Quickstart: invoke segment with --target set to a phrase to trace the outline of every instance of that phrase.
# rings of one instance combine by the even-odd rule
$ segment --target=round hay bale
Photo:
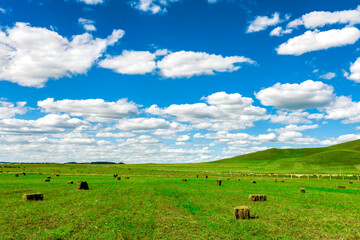
[[[274,179],[274,182],[277,182],[277,179]]]
[[[115,178],[119,176],[116,174],[113,175],[114,179]]]
[[[227,178],[228,181],[231,179]]]
[[[22,173],[25,177],[26,173],[25,172]]]
[[[15,177],[19,177],[19,174],[15,174]]]
[[[339,185],[341,186],[338,186],[339,189],[345,189],[345,186]]]
[[[59,175],[57,174],[54,176],[59,177]]]
[[[250,219],[250,207],[246,206],[237,206],[239,207],[235,207],[235,218],[238,219]]]
[[[47,176],[47,179],[51,179],[51,176]]]
[[[45,179],[44,182],[50,182],[50,179]]]
[[[250,182],[254,184],[257,182],[255,181]]]
[[[219,180],[217,180],[217,185],[220,186],[221,186],[222,180],[217,179]]]
[[[129,179],[129,177],[125,177],[125,179]]]
[[[73,181],[68,181],[67,184],[73,184]]]
[[[182,179],[183,182],[187,182],[187,179]]]
[[[88,185],[86,181],[78,181],[77,184],[76,189],[83,190],[89,190],[89,189]]]
[[[237,179],[237,181],[240,181],[240,179]]]
[[[349,184],[353,184],[353,182],[352,181],[348,181]]]
[[[43,194],[39,193],[35,194],[24,194],[22,197],[23,200],[26,201],[30,201],[34,200],[35,201],[40,201],[38,200],[42,201],[43,199]]]
[[[196,178],[200,177],[198,176],[200,175],[196,175]]]
[[[305,193],[307,191],[303,188],[300,188],[300,193]]]
[[[208,176],[208,175],[206,175],[205,177],[207,180]]]
[[[118,175],[117,180],[121,180],[121,177],[119,176]]]

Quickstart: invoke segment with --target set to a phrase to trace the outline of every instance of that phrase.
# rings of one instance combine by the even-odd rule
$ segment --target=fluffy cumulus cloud
[[[37,87],[42,87],[50,78],[55,79],[76,74],[81,74],[86,73],[107,48],[107,46],[115,44],[124,34],[124,30],[114,30],[112,34],[106,39],[94,38],[88,33],[73,36],[71,40],[63,37],[54,31],[45,28],[33,27],[25,23],[16,23],[13,28],[7,28],[5,32],[0,30],[0,80],[10,81],[18,84],[22,86]]]
[[[53,98],[49,98],[42,101],[38,101],[38,105],[44,112],[55,113],[66,113],[72,116],[82,117],[88,121],[101,122],[112,121],[131,116],[138,114],[138,105],[132,102],[127,101],[127,99],[121,99],[115,102],[107,102],[102,99],[71,100],[60,100],[55,102]]]
[[[153,54],[147,51],[128,51],[124,50],[121,55],[113,57],[107,56],[107,58],[99,62],[99,66],[103,68],[111,69],[117,73],[126,74],[144,74],[152,72],[156,67],[156,61],[155,63],[156,54]]]
[[[147,12],[151,14],[158,14],[163,13],[167,11],[167,7],[172,3],[179,1],[177,0],[134,0],[136,1],[132,1],[131,5],[138,10],[143,12]]]
[[[125,119],[119,120],[119,124],[118,122],[117,127],[118,128],[125,131],[145,131],[159,129],[166,129],[170,128],[170,122],[169,122],[164,119],[154,118],[134,118],[130,119]]]
[[[274,26],[280,23],[281,22],[280,18],[279,13],[275,13],[271,16],[273,17],[263,16],[257,16],[250,24],[247,29],[247,33],[256,32],[264,30],[270,26]]]
[[[331,103],[331,105],[325,108],[325,111],[327,115],[324,117],[327,119],[331,119],[336,120],[343,119],[342,123],[353,123],[360,122],[360,102],[353,102],[351,98],[349,97],[341,96],[336,98],[336,100]]]
[[[100,4],[104,3],[104,0],[78,0],[78,1],[89,5],[93,5]]]
[[[204,52],[182,51],[167,54],[162,60],[157,62],[158,67],[162,76],[170,78],[183,77],[190,77],[194,75],[203,75],[205,74],[210,75],[215,73],[213,72],[232,72],[240,69],[239,64],[243,63],[247,63],[254,64],[255,62],[248,58],[242,56],[238,56],[224,57],[220,55],[210,54]]]
[[[354,10],[350,10],[330,12],[324,11],[316,11],[308,13],[304,15],[298,19],[296,19],[288,24],[288,28],[294,28],[303,25],[307,28],[315,28],[322,27],[328,24],[348,24],[352,25],[360,23],[360,5]]]
[[[308,80],[299,84],[288,84],[290,83],[282,84],[278,83],[271,87],[262,90],[255,94],[256,98],[260,100],[263,105],[268,106],[272,106],[280,109],[295,110],[316,108],[323,107],[329,105],[334,98],[333,87],[318,81]]]
[[[283,35],[292,33],[293,29],[287,29],[283,30],[283,28],[279,26],[279,27],[274,28],[270,33],[270,36],[283,36]]]
[[[353,63],[351,63],[350,70],[350,74],[346,72],[345,73],[345,77],[346,77],[350,80],[352,80],[359,83],[360,81],[360,58],[359,58]]]
[[[346,27],[342,29],[335,29],[322,32],[318,30],[310,31],[306,31],[304,34],[290,39],[286,42],[280,45],[276,50],[278,54],[283,55],[300,55],[309,52],[315,51],[322,50],[334,47],[338,47],[353,44],[360,38],[360,32],[357,28],[353,27]]]
[[[96,31],[96,28],[94,24],[95,22],[92,20],[81,18],[80,17],[78,21],[79,23],[85,30],[89,32],[92,31]]]
[[[255,121],[263,120],[267,118],[265,109],[259,107],[253,106],[253,100],[250,98],[244,97],[237,93],[232,94],[228,94],[224,92],[218,92],[202,98],[208,103],[180,104],[174,104],[164,108],[159,108],[156,104],[145,110],[150,114],[164,116],[171,116],[176,117],[178,121],[194,123],[196,128],[205,129],[213,129],[217,124],[219,128],[226,129],[242,129],[248,126],[252,126]]]
[[[26,113],[27,112],[27,108],[25,107],[26,103],[27,102],[18,102],[15,104],[10,102],[4,101],[0,99],[0,119],[7,119],[12,117],[16,115],[17,114],[21,115]]]
[[[270,122],[274,123],[285,124],[311,124],[312,122],[313,121],[309,120],[309,115],[311,115],[307,112],[299,111],[286,112],[288,111],[277,111],[276,114],[273,114],[269,116],[270,118]]]

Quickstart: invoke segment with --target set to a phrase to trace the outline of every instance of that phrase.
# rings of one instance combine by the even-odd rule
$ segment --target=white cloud
[[[154,118],[133,118],[131,119],[125,119],[119,120],[119,122],[116,127],[122,130],[127,131],[144,131],[160,129],[169,129],[170,127],[170,122],[169,122],[164,119]]]
[[[239,63],[247,63],[254,64],[255,62],[248,58],[242,56],[238,56],[224,57],[220,55],[210,54],[204,52],[182,51],[171,53],[169,55],[165,56],[162,60],[157,62],[157,65],[160,70],[160,74],[164,76],[169,78],[184,77],[190,77],[194,75],[205,75],[203,74],[211,75],[215,72],[232,72],[240,69]]]
[[[331,103],[331,105],[325,108],[325,112],[328,114],[324,117],[327,119],[335,119],[333,120],[345,119],[341,122],[346,123],[353,123],[360,122],[360,102],[353,102],[351,98],[349,97],[341,96],[336,98],[336,100]]]
[[[53,98],[49,98],[42,101],[38,101],[38,106],[45,112],[58,113],[62,112],[67,113],[72,116],[82,117],[88,121],[101,122],[112,121],[131,116],[138,114],[138,105],[132,102],[128,102],[127,99],[120,99],[115,102],[106,102],[102,99],[73,100],[60,100],[55,102]]]
[[[279,27],[281,26],[275,28],[270,32],[270,36],[283,36],[284,34],[288,34],[292,33],[293,29],[287,29],[283,30],[282,27]]]
[[[121,55],[113,57],[107,56],[107,58],[99,62],[99,66],[104,68],[111,69],[118,73],[125,74],[144,74],[152,72],[156,67],[155,59],[157,54],[153,54],[147,51],[128,51],[124,50]]]
[[[89,33],[73,36],[71,41],[61,36],[55,32],[46,28],[32,27],[28,24],[24,23],[16,23],[13,28],[7,28],[6,32],[0,31],[0,80],[4,80],[16,83],[22,86],[37,87],[42,87],[50,78],[57,79],[62,77],[85,73],[102,54],[106,50],[107,46],[112,45],[118,41],[124,34],[124,30],[114,30],[112,34],[106,39],[93,38]]]
[[[322,50],[334,47],[338,47],[353,44],[360,38],[360,32],[357,28],[353,27],[346,27],[340,30],[336,29],[320,32],[319,30],[309,31],[305,32],[304,34],[290,39],[285,43],[281,44],[276,50],[278,54],[283,55],[300,55],[304,53],[315,51]]]
[[[302,123],[303,124],[311,124],[312,122],[313,121],[308,120],[309,113],[308,112],[296,111],[291,112],[281,111],[277,111],[277,114],[271,115],[270,116],[270,122],[274,123],[287,124],[298,124]]]
[[[135,0],[133,1],[132,2],[132,6],[137,9],[144,12],[148,12],[152,14],[158,14],[163,13],[167,11],[167,9],[166,7],[170,5],[169,4],[179,1],[177,0]]]
[[[92,20],[81,18],[80,17],[78,21],[79,23],[85,30],[89,32],[92,31],[96,31],[96,28],[94,24],[95,22]]]
[[[16,115],[17,114],[24,114],[27,112],[27,108],[25,107],[26,103],[27,102],[17,102],[16,104],[4,101],[1,101],[1,98],[0,101],[0,119],[7,119],[12,117]]]
[[[104,0],[78,0],[78,1],[89,5],[93,5],[100,4],[104,3]]]
[[[348,24],[352,25],[360,23],[360,5],[354,10],[350,10],[330,12],[322,11],[316,11],[308,13],[297,19],[289,23],[288,26],[290,28],[294,28],[300,26],[298,25],[303,25],[307,28],[311,28],[313,29],[318,27],[322,27],[328,24]]]
[[[96,137],[105,138],[129,138],[137,136],[133,133],[129,132],[119,132],[115,133],[109,132],[98,132],[96,135]]]
[[[316,124],[312,125],[299,125],[291,124],[284,127],[285,128],[273,129],[268,129],[268,131],[273,131],[281,133],[283,132],[296,131],[296,132],[303,131],[311,129],[315,129],[319,127],[320,126]]]
[[[0,13],[5,14],[6,12],[6,10],[5,9],[0,7]]]
[[[259,99],[264,106],[273,106],[280,109],[294,110],[305,109],[309,109],[314,108],[323,107],[327,105],[333,100],[334,96],[333,92],[334,90],[332,86],[323,83],[318,81],[308,80],[299,84],[283,84],[277,83],[273,86],[262,90],[255,94],[256,98]]]
[[[266,29],[267,27],[276,25],[280,23],[281,21],[278,13],[277,12],[272,15],[272,18],[270,18],[266,16],[257,16],[254,21],[252,21],[248,27],[247,32],[248,33],[261,31]]]
[[[190,140],[190,136],[188,135],[182,135],[176,139],[178,142],[186,142]]]
[[[336,77],[336,73],[330,72],[329,72],[325,74],[318,77],[320,78],[328,80],[330,80]]]
[[[352,80],[358,83],[360,83],[360,58],[356,58],[358,59],[353,63],[351,63],[350,70],[350,74],[346,73],[344,74],[345,76],[346,77],[350,80]]]

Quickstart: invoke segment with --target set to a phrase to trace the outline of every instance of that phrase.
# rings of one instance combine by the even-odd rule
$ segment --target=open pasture
[[[251,177],[238,174],[229,174],[215,172],[169,171],[150,169],[133,169],[128,165],[17,165],[21,168],[7,168],[13,171],[0,173],[0,215],[0,239],[78,239],[85,238],[108,239],[360,239],[360,219],[359,210],[360,182],[355,178],[351,178],[352,184],[347,183],[350,178],[344,180],[340,178],[293,178],[277,176],[279,182],[274,182],[275,177]],[[247,220],[235,219],[234,210],[235,206],[249,206],[251,213],[255,218]],[[22,201],[23,194],[43,193],[44,201]],[[266,194],[267,201],[249,201],[250,194]],[[75,190],[77,181],[87,181],[91,190]],[[19,174],[19,177],[14,177],[14,171],[23,172],[25,167],[26,175]],[[113,174],[121,175],[121,180],[114,179]],[[48,176],[52,176],[50,182],[43,182]],[[218,178],[222,180],[221,186],[216,185]],[[306,193],[300,193],[300,188],[306,189]],[[344,185],[346,189],[338,189],[339,185]],[[75,184],[66,184],[71,180]]]

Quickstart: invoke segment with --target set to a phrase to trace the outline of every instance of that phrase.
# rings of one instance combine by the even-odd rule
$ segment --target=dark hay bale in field
[[[348,181],[349,184],[353,184],[353,182],[352,181]]]
[[[86,181],[78,181],[77,184],[76,189],[83,190],[89,190],[89,189],[88,185]]]
[[[54,176],[59,177],[59,175],[57,174]]]
[[[15,177],[18,177],[19,175],[20,174],[15,174]]]
[[[341,186],[338,186],[339,189],[345,189],[345,186],[339,185]]]
[[[129,179],[129,177],[125,177],[125,179]]]
[[[200,177],[198,176],[200,175],[196,175],[196,178]]]
[[[45,179],[44,182],[50,182],[50,179]]]
[[[73,184],[73,181],[68,181],[67,184]]]
[[[205,177],[207,180],[208,176],[208,175],[206,175]]]
[[[38,201],[38,200],[42,201],[43,199],[43,194],[39,193],[35,194],[24,194],[22,197],[23,200],[26,201],[32,201],[30,200]]]
[[[277,179],[274,179],[274,182],[277,182]]]
[[[217,180],[217,185],[220,186],[221,186],[222,180]]]
[[[183,182],[187,182],[187,179],[182,179]]]
[[[238,219],[250,219],[250,207],[246,206],[237,206],[239,207],[235,207],[235,218]]]
[[[249,200],[252,201],[266,201],[267,199],[266,195],[255,194],[253,195],[249,195]]]
[[[121,179],[120,175],[118,178],[117,176],[117,180],[121,180]]]
[[[250,182],[254,184],[257,182],[255,181]]]
[[[230,180],[228,177],[227,180]]]
[[[115,178],[119,176],[116,174],[113,175],[114,179]]]
[[[47,179],[51,179],[51,176],[48,176]]]
[[[240,179],[237,179],[237,181],[240,181]]]
[[[300,188],[300,193],[305,193],[307,191],[303,188]]]
[[[26,173],[25,172],[22,173],[25,177]]]
[[[279,181],[282,182],[284,182],[284,180]]]

